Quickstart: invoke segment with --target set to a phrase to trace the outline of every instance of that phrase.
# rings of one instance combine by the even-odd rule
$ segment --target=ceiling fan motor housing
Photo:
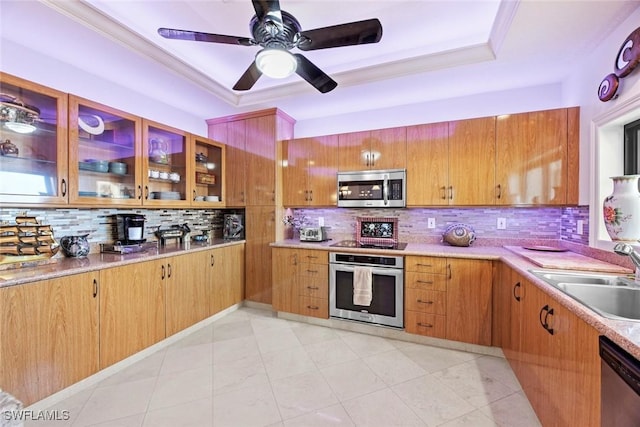
[[[287,12],[282,10],[282,30],[279,29],[279,26],[268,18],[261,20],[255,15],[250,22],[250,30],[254,39],[260,45],[266,48],[284,48],[289,50],[297,46],[297,36],[301,29],[300,25],[296,18]]]

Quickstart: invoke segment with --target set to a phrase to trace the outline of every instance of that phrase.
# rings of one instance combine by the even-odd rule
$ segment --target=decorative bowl
[[[460,223],[450,225],[443,234],[443,241],[453,246],[460,246],[464,247],[469,246],[475,241],[476,237],[474,229],[470,226],[466,224]]]
[[[78,236],[65,236],[60,239],[60,246],[65,256],[70,257],[84,257],[88,255],[90,250],[90,246],[87,238],[88,234],[84,235]]]

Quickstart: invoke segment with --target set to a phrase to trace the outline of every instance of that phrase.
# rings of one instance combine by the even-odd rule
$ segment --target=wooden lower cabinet
[[[98,356],[98,272],[91,272],[9,287],[0,288],[0,387],[13,395],[27,406],[94,373],[99,369]]]
[[[482,345],[491,345],[492,261],[454,258],[407,256],[405,260],[406,279],[405,284],[406,291],[405,328],[407,332]]]
[[[274,310],[322,318],[328,318],[329,276],[328,255],[327,251],[284,248],[272,248],[273,269],[273,288],[272,305]]]
[[[252,261],[246,264],[245,279],[245,293],[246,299],[256,302],[267,304],[272,304],[272,285],[271,281],[272,255],[270,244],[275,239],[276,227],[275,221],[276,213],[274,206],[247,206],[245,212],[246,258]]]
[[[166,258],[150,261],[137,263],[124,266],[105,269],[100,272],[100,368],[105,368],[165,338],[165,318],[164,281],[168,279],[169,271]]]
[[[232,245],[208,251],[210,271],[209,286],[209,316],[217,313],[233,305],[240,303],[244,298],[245,253],[245,249],[244,245]]]

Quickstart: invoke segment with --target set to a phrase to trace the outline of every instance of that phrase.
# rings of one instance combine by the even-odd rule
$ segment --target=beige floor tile
[[[341,403],[350,417],[358,427],[368,427],[425,426],[424,422],[389,388],[388,388]]]
[[[290,327],[298,339],[303,345],[307,345],[321,342],[336,339],[338,338],[337,333],[331,328],[301,323],[296,323]]]
[[[332,405],[337,404],[338,400],[325,380],[319,372],[311,372],[272,381],[272,385],[273,393],[277,402],[283,420],[294,418],[314,410]]]
[[[255,336],[250,336],[215,342],[213,344],[213,364],[234,362],[236,360],[241,356],[246,356],[254,354],[259,356],[259,351]]]
[[[449,367],[461,364],[479,357],[479,355],[471,353],[460,351],[424,345],[412,343],[408,343],[398,347],[401,352],[411,359],[429,373],[439,371]]]
[[[126,417],[144,412],[146,411],[154,389],[157,378],[151,378],[126,383],[106,386],[96,388],[81,410],[79,416],[73,424],[74,427],[81,427]]]
[[[491,419],[483,414],[480,410],[475,410],[456,419],[445,423],[439,427],[520,427],[520,424],[500,425],[495,422]]]
[[[308,372],[317,370],[316,365],[303,347],[298,347],[269,353],[262,355],[263,363],[270,380],[275,380]]]
[[[270,386],[268,385],[245,388],[233,391],[228,393],[217,395],[213,401],[213,425],[216,427],[261,427],[280,422],[281,420],[280,414]]]
[[[387,387],[383,380],[379,377],[360,359],[327,367],[320,370],[323,376],[339,400],[344,401],[370,393]]]
[[[257,353],[244,356],[239,354],[236,360],[226,363],[213,364],[213,385],[214,395],[226,393],[243,388],[261,386],[269,383],[269,379],[262,361],[262,357]]]
[[[530,404],[523,392],[516,392],[516,393],[494,402],[480,409],[481,412],[493,420],[498,424],[502,426],[537,427],[541,425]]]
[[[342,406],[338,404],[313,411],[302,416],[287,420],[283,422],[284,427],[355,427],[355,425]]]
[[[204,398],[211,397],[213,390],[213,365],[202,367],[159,376],[149,404],[149,410],[151,410],[168,407]]]
[[[476,410],[477,409],[463,399],[439,380],[432,375],[425,375],[418,378],[393,386],[392,389],[400,398],[404,402],[425,422],[427,426],[437,426]]]
[[[101,382],[101,386],[119,384],[149,378],[154,378],[158,376],[163,363],[166,350],[163,349],[117,372]]]
[[[193,345],[185,347],[174,347],[167,350],[159,374],[164,375],[192,369],[202,367],[210,366],[213,362],[213,344],[208,343]]]
[[[337,331],[337,333],[340,337],[358,356],[365,357],[384,352],[396,349],[391,340],[384,338],[370,335],[347,331]]]
[[[427,372],[398,350],[393,350],[363,358],[363,361],[389,386],[403,382],[425,375]]]
[[[253,329],[250,320],[246,319],[233,322],[228,322],[219,324],[216,322],[213,326],[213,341],[220,341],[253,335]]]
[[[160,409],[148,411],[144,420],[143,427],[214,427],[213,414],[213,403],[211,398],[206,398]]]
[[[259,350],[263,354],[278,351],[287,350],[303,346],[289,327],[285,328],[276,328],[266,329],[256,333],[255,335]]]
[[[324,341],[306,345],[305,348],[312,359],[316,364],[320,368],[359,359],[359,356],[348,347],[340,338]]]
[[[91,425],[91,427],[142,427],[146,415],[145,413],[142,413],[126,417],[97,424]]]

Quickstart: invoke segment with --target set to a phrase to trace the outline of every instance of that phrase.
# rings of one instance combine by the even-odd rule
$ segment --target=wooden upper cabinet
[[[275,171],[276,124],[273,116],[265,116],[246,119],[245,162],[246,190],[247,192],[246,205],[270,205],[274,203],[276,190]]]
[[[448,122],[411,126],[406,128],[407,142],[407,206],[448,205],[447,190],[449,184],[448,177],[449,173],[448,164]]]
[[[226,171],[226,152],[224,144],[202,137],[191,135],[191,142],[190,143],[194,150],[194,154],[190,160],[193,165],[192,170],[195,175],[191,177],[193,184],[191,202],[194,207],[219,207],[224,206],[226,199],[226,194],[224,182]],[[217,197],[218,201],[213,200],[209,197]],[[201,200],[204,196],[205,200]]]
[[[337,198],[336,193],[336,181],[338,157],[338,135],[333,135],[317,137],[296,139],[284,142],[283,147],[284,162],[283,173],[283,206],[335,206]]]
[[[0,203],[22,205],[29,204],[66,204],[68,200],[67,136],[67,106],[68,96],[64,93],[0,72],[0,91],[4,98],[8,98],[17,105],[21,103],[32,107],[31,111],[39,111],[39,120],[32,116],[25,114],[25,110],[17,110],[26,115],[23,121],[9,119],[0,121],[0,141],[3,145],[3,154],[0,158]],[[34,125],[36,130],[23,134],[18,127],[30,124]]]
[[[496,147],[495,138],[496,132],[495,125],[496,117],[481,118],[455,121],[449,122],[449,184],[447,191],[450,205],[495,205],[496,194],[495,175],[495,159]]]
[[[339,135],[339,171],[354,171],[372,169],[376,170],[406,168],[407,164],[406,151],[406,127],[393,128],[349,133]]]
[[[505,205],[561,205],[577,202],[578,144],[577,136],[578,132],[577,108],[565,109],[559,109],[498,116],[496,126],[496,167],[497,203]]]

